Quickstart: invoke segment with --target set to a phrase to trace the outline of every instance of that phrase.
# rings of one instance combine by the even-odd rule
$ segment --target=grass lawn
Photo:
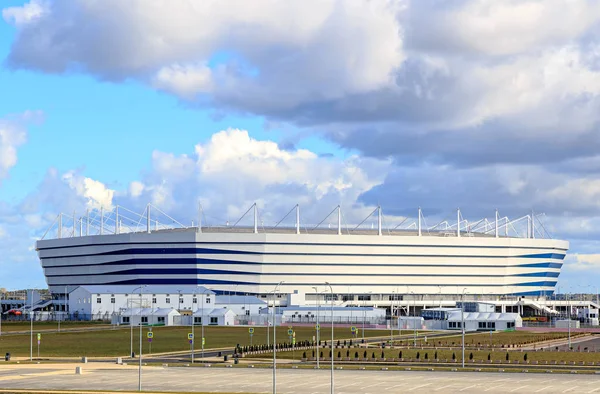
[[[471,347],[487,347],[492,346],[497,347],[517,345],[525,345],[543,341],[559,339],[568,337],[568,333],[564,332],[552,332],[540,333],[517,331],[509,332],[498,332],[490,334],[488,333],[479,333],[473,334],[467,333],[465,336],[465,345]],[[427,341],[427,345],[443,347],[460,346],[462,341],[460,331],[444,337],[435,338],[431,338]],[[395,341],[395,344],[401,346],[412,346],[414,342],[411,338],[405,340]],[[579,333],[572,333],[570,338],[573,338],[584,335]],[[420,344],[424,339],[420,333],[417,342]]]
[[[522,363],[526,360],[530,362],[561,361],[569,362],[573,361],[578,362],[582,361],[600,363],[600,353],[592,352],[534,351],[486,351],[468,350],[464,352],[466,360],[470,360],[471,353],[476,363],[482,360],[487,361],[489,354],[490,359],[497,362],[502,361],[506,362],[506,356],[508,352],[510,362],[518,360]],[[370,349],[346,348],[344,349],[334,349],[335,356],[348,357],[353,361],[356,355],[362,360],[366,353],[367,359],[373,360],[373,356],[378,359],[382,358],[382,351],[384,357],[388,359],[392,358],[396,359],[400,358],[416,360],[418,354],[421,361],[427,360],[432,361],[437,356],[438,359],[442,359],[452,360],[454,355],[456,360],[460,361],[462,356],[460,348],[456,350],[414,349],[384,349]],[[277,357],[291,359],[291,358],[300,359],[304,353],[309,357],[312,357],[312,350],[296,350],[292,356],[292,352],[284,352],[278,353]],[[328,358],[330,349],[323,349],[319,352]],[[269,357],[264,355],[258,355],[254,357]]]
[[[116,357],[129,355],[130,347],[130,329],[121,327],[113,330],[51,333],[42,333],[40,352],[40,357],[74,357],[85,356],[92,357],[109,356]],[[152,353],[156,353],[176,351],[187,351],[190,347],[187,336],[191,331],[191,327],[153,327]],[[236,345],[245,346],[250,344],[250,338],[247,327],[227,327],[205,326],[206,349],[212,348],[231,347]],[[0,336],[0,356],[9,351],[13,356],[29,356],[30,342],[29,334],[12,335]],[[311,340],[316,331],[311,327],[295,327],[296,341]],[[267,327],[255,327],[252,343],[256,345],[267,343]],[[350,328],[338,328],[334,333],[336,339],[351,338]],[[277,327],[277,342],[288,342],[287,327]],[[139,348],[139,328],[134,327],[133,334],[133,348],[137,355]],[[365,337],[389,335],[389,331],[381,330],[365,330]],[[195,326],[196,348],[200,348],[201,340],[201,326]],[[145,354],[149,351],[149,344],[145,336],[149,328],[143,327],[143,350]],[[33,353],[37,356],[37,349],[36,330],[34,325],[34,346]],[[330,330],[322,330],[323,340],[330,339]],[[272,343],[272,327],[269,335]]]
[[[110,325],[104,322],[82,321],[64,321],[60,323],[61,329],[72,329],[94,327],[110,327]],[[2,332],[26,331],[30,330],[30,321],[8,321],[2,320]],[[57,322],[34,322],[34,331],[37,330],[41,331],[46,330],[57,330],[58,324]]]

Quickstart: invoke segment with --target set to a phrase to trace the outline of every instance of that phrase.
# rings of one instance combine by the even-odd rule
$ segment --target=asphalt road
[[[392,393],[424,392],[429,393],[594,393],[600,392],[600,375],[501,373],[427,372],[407,371],[361,371],[335,370],[335,392],[339,394]],[[13,366],[0,366],[0,387],[9,392],[14,389],[81,390],[102,390],[112,392],[137,390],[138,380],[138,371],[136,367],[124,366],[106,368],[83,365],[83,375],[74,374],[75,364],[65,366],[41,365],[36,368]],[[272,391],[272,370],[253,368],[178,368],[144,367],[142,378],[143,390],[162,392],[190,392],[194,391],[211,392],[266,393]],[[299,370],[277,370],[277,391],[281,393],[297,394],[330,392],[330,370]]]

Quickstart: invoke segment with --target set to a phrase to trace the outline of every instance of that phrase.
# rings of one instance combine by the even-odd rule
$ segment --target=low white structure
[[[194,325],[213,325],[226,326],[235,324],[235,319],[237,315],[230,309],[222,308],[209,310],[205,309],[203,311],[199,309],[193,313],[194,321]]]
[[[498,331],[510,329],[514,329],[518,327],[522,327],[522,320],[518,313],[504,313],[472,312],[464,313],[464,317],[461,316],[461,310],[457,310],[449,312],[447,322],[447,329],[452,330],[462,330],[462,322],[464,321],[465,327],[465,331]]]
[[[238,316],[247,316],[259,314],[261,309],[265,308],[267,306],[267,302],[254,296],[230,295],[217,295],[215,301],[215,309],[221,308],[230,309]]]
[[[422,329],[426,328],[425,321],[422,317],[418,316],[402,316],[398,318],[398,330],[407,330]],[[436,328],[431,328],[434,329]]]
[[[173,326],[175,322],[175,317],[181,315],[177,310],[168,308],[160,308],[156,309],[150,308],[133,308],[123,311],[121,314],[112,316],[112,323],[116,324],[140,326],[140,320],[142,325],[158,325]]]
[[[332,321],[332,309],[330,305],[323,305],[319,307],[311,306],[298,306],[276,307],[276,314],[281,317],[282,324],[287,322],[292,323],[316,323],[318,315],[318,321],[324,323]],[[333,306],[333,320],[337,323],[360,323],[364,321],[370,324],[385,324],[386,310],[372,307],[337,307]],[[261,314],[272,313],[272,307],[270,311],[265,308],[261,310]]]
[[[594,326],[599,326],[599,310],[596,308],[586,307],[584,308],[579,308],[577,311],[578,318],[581,323]]]
[[[146,286],[124,285],[96,285],[92,286],[84,285],[76,288],[68,294],[68,312],[72,318],[87,320],[94,320],[98,319],[111,320],[112,315],[118,315],[127,310],[138,308],[160,309],[191,310],[200,309],[201,302],[206,310],[214,309],[215,296],[214,292],[201,286],[187,285],[150,285]]]
[[[562,320],[556,320],[555,325],[556,328],[569,328],[570,325],[570,328],[580,328],[580,324],[579,320],[575,320],[566,319]]]

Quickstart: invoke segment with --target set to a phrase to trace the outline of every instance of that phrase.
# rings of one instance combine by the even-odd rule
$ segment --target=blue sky
[[[354,8],[335,0],[316,2],[291,1],[284,7],[239,1],[210,9],[160,1],[151,10],[143,5],[127,7],[115,0],[91,3],[78,0],[3,1],[0,23],[0,127],[6,134],[0,143],[0,221],[0,278],[10,278],[13,286],[45,285],[32,245],[55,213],[121,203],[138,209],[149,200],[187,221],[199,198],[220,221],[234,218],[257,200],[274,221],[298,201],[306,205],[307,220],[319,220],[337,204],[345,206],[349,222],[357,222],[380,203],[392,222],[423,205],[433,221],[449,216],[460,205],[468,218],[492,217],[495,208],[514,218],[534,210],[545,213],[544,221],[554,236],[569,240],[572,246],[560,283],[564,288],[598,284],[600,220],[600,137],[600,70],[600,26],[600,7],[592,0],[571,2],[527,0],[489,4],[468,0],[457,0],[447,7],[438,7],[435,0],[358,2]]]

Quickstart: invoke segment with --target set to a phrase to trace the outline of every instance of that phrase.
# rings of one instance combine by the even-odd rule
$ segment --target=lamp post
[[[133,358],[133,329],[132,318],[133,317],[132,308],[133,304],[131,296],[132,295],[128,296],[129,314],[130,335],[130,357]]]
[[[274,295],[273,316],[273,394],[276,394],[276,326],[275,303],[275,294],[276,292],[283,282],[284,281],[280,281],[274,289],[273,291]]]
[[[33,308],[33,289],[32,287],[30,294],[30,299],[31,297],[30,304],[30,353],[30,361],[34,360],[33,359]]]
[[[461,319],[462,339],[462,367],[464,370],[465,362],[465,334],[464,313],[464,297],[466,288],[464,288],[463,291],[461,299]]]
[[[204,296],[209,289],[203,288],[201,295],[201,350],[201,354],[202,360],[204,357]],[[192,309],[192,334],[191,359],[192,365],[194,362],[195,338],[195,334],[194,330],[195,324],[195,319],[194,312]],[[198,285],[197,284],[196,288],[204,286]],[[195,293],[194,296],[195,298]]]
[[[569,294],[567,294],[567,308],[568,314],[567,312],[568,324],[568,349],[570,352],[571,348],[571,318],[570,295],[572,292],[572,288],[569,288]]]
[[[316,361],[317,369],[319,369],[319,353],[320,335],[319,316],[320,306],[319,293],[317,287],[314,286],[312,287],[315,291],[315,293],[317,297],[317,305],[316,334],[316,340],[315,347],[316,357]]]
[[[393,340],[393,301],[395,293],[396,292],[392,291],[392,295],[390,301],[390,347],[392,346]]]
[[[334,299],[332,286],[329,282],[325,282],[326,285],[329,286],[331,294],[331,363],[330,386],[330,393],[333,394],[334,392],[334,354],[333,350],[334,336]]]
[[[139,357],[138,380],[138,391],[142,392],[142,337],[143,333],[142,326],[143,328],[142,321],[142,304],[143,302],[142,297],[142,293],[143,289],[147,285],[142,285],[135,289],[134,290],[139,289],[140,293],[139,292],[140,298],[140,317],[139,324],[140,328],[139,335]],[[130,318],[130,326],[131,324],[131,316]]]
[[[414,347],[418,346],[417,345],[416,325],[416,297],[415,293],[411,291],[410,293],[412,294],[413,298],[413,312],[415,316],[415,319],[413,320],[414,336],[413,335],[414,343]],[[410,311],[409,314],[410,316]]]
[[[363,294],[363,313],[362,332],[362,342],[364,343],[365,336],[364,335],[365,329],[366,311],[366,294],[370,294],[373,292],[369,292],[365,294]]]

